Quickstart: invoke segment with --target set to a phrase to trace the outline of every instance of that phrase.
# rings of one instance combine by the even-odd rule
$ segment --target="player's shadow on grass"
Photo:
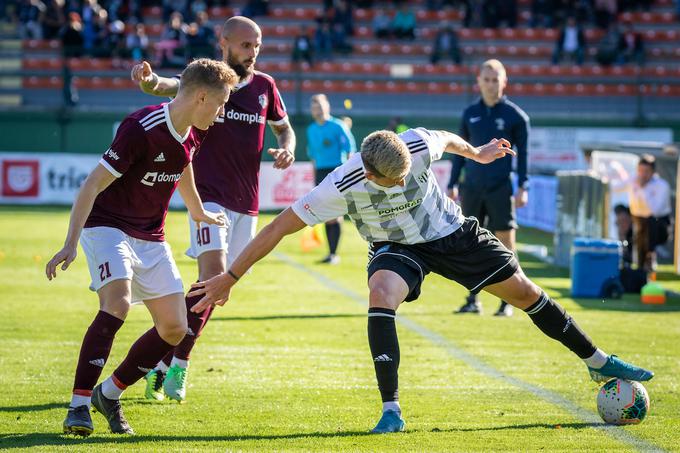
[[[680,295],[672,294],[667,295],[666,303],[661,305],[641,304],[639,294],[626,294],[620,299],[586,298],[573,298],[576,303],[585,308],[610,311],[645,312],[671,312],[680,311]],[[550,281],[557,279],[569,279],[569,270],[545,263],[530,254],[520,253],[519,256],[521,265],[525,273],[529,278],[538,283],[537,280]],[[542,283],[542,288],[553,294],[557,294],[558,300],[564,298],[571,298],[571,287],[557,286]],[[659,283],[663,284],[663,279],[671,279],[672,274],[665,273],[663,277],[659,277]]]
[[[54,409],[64,409],[68,408],[68,402],[51,402],[49,403],[17,406],[4,407],[0,406],[0,413],[7,412],[13,412],[17,413],[28,412],[44,411]]]
[[[429,431],[434,432],[469,432],[488,431],[511,430],[521,430],[541,428],[552,429],[573,429],[596,428],[610,426],[602,422],[594,422],[590,423],[580,422],[578,423],[551,424],[541,423],[518,425],[493,426],[485,427],[461,428],[440,429],[434,428]]]
[[[338,314],[306,314],[284,315],[245,316],[235,316],[231,317],[227,316],[219,317],[211,316],[211,322],[218,321],[258,321],[281,320],[289,320],[320,319],[355,318],[365,318],[366,314],[354,313],[340,313]]]
[[[54,433],[12,434],[0,435],[0,449],[23,449],[42,446],[85,445],[112,444],[120,445],[121,443],[138,444],[145,442],[235,442],[243,441],[300,439],[305,438],[331,438],[375,435],[367,431],[341,431],[337,432],[307,432],[275,435],[240,435],[192,436],[180,435],[176,436],[168,435],[140,435],[128,436],[108,434],[104,437],[100,437],[96,434],[86,438]]]

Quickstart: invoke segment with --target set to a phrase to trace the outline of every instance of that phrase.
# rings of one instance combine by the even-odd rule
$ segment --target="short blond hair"
[[[482,63],[480,67],[479,74],[480,74],[486,69],[490,69],[496,71],[499,75],[499,77],[507,79],[507,73],[505,68],[503,64],[499,60],[495,59],[489,59]]]
[[[395,132],[385,130],[381,130],[369,134],[363,141],[361,145],[361,156],[366,169],[377,176],[381,176],[396,179],[402,178],[410,170],[411,162],[411,158],[409,150],[407,146]]]
[[[224,62],[206,58],[201,58],[193,61],[185,68],[181,75],[181,81],[180,88],[186,90],[192,90],[201,87],[217,90],[222,90],[226,85],[228,90],[230,90],[235,87],[239,79],[236,73]]]

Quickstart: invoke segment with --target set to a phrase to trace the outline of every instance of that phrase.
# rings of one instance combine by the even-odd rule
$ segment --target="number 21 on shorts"
[[[100,271],[100,277],[101,281],[103,281],[107,278],[111,277],[112,274],[111,274],[109,266],[109,262],[108,261],[104,263],[99,265],[98,267]]]

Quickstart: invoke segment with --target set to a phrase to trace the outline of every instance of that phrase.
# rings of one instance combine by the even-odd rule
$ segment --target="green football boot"
[[[170,399],[175,400],[181,403],[186,399],[186,382],[188,370],[187,368],[183,368],[177,365],[173,365],[168,369],[163,382],[163,388],[166,394]]]
[[[165,374],[159,370],[155,369],[150,371],[145,375],[144,379],[146,380],[145,397],[147,399],[161,401],[165,398],[163,391],[163,385]]]

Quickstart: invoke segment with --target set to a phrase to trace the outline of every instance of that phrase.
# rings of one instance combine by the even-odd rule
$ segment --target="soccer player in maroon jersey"
[[[173,102],[143,108],[126,117],[118,129],[112,144],[83,184],[74,203],[64,246],[46,265],[46,275],[50,280],[56,277],[57,265],[66,270],[76,257],[79,238],[87,259],[92,282],[90,288],[99,294],[100,309],[84,337],[77,366],[72,399],[63,427],[64,432],[87,436],[93,432],[90,404],[106,417],[112,432],[134,434],[123,414],[119,400],[123,391],[145,375],[169,351],[183,339],[188,329],[182,281],[168,245],[164,239],[164,224],[171,195],[178,188],[194,221],[225,228],[225,216],[204,210],[195,185],[191,159],[199,148],[207,130],[224,111],[224,106],[237,79],[235,72],[221,61],[201,59],[193,62],[182,73],[182,86]],[[127,356],[109,378],[95,387],[110,352],[114,337],[126,318],[131,303],[143,301],[153,316],[154,327],[142,335],[132,346]]]
[[[258,212],[259,170],[267,121],[275,134],[279,148],[269,149],[268,153],[274,157],[274,168],[286,169],[294,162],[295,135],[289,123],[284,104],[272,77],[254,69],[262,39],[260,28],[256,23],[246,17],[236,16],[225,21],[220,41],[224,61],[238,74],[240,81],[225,107],[225,113],[210,130],[202,146],[202,151],[193,162],[197,188],[207,211],[224,213],[230,222],[230,228],[226,231],[207,224],[191,225],[191,246],[186,254],[198,260],[199,280],[205,280],[225,271],[255,234]],[[183,341],[158,364],[157,368],[147,375],[146,398],[162,400],[165,394],[178,401],[184,400],[186,395],[186,383],[189,355],[211,314],[211,309],[199,314],[188,312],[189,331]],[[146,61],[132,68],[131,76],[145,93],[161,96],[174,96],[183,79],[158,77]],[[189,310],[196,302],[197,298],[186,298],[186,305]]]

